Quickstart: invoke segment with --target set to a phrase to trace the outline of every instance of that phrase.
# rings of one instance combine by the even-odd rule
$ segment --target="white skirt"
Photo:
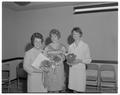
[[[43,78],[42,73],[33,73],[30,75],[28,75],[28,83],[27,81],[28,85],[27,89],[28,87],[28,92],[38,92],[36,93],[41,92],[47,92],[47,90],[48,89],[44,88],[43,82]]]
[[[70,66],[69,80],[69,86],[68,84],[69,89],[76,90],[77,91],[84,92],[86,88],[86,71],[85,64],[81,63],[75,65],[71,67]]]

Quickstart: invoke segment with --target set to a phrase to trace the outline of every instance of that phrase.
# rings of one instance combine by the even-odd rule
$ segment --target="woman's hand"
[[[41,67],[41,71],[44,72],[48,72],[50,70],[46,67]]]
[[[73,62],[75,63],[71,65],[71,67],[77,64],[82,63],[82,60],[81,59],[77,59]]]

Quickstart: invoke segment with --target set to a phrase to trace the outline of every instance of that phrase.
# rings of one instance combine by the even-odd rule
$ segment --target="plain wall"
[[[2,8],[2,59],[7,59],[16,57],[18,55],[17,52],[18,54],[17,43],[17,35],[18,37],[17,32],[17,24],[18,26],[17,19],[16,12],[15,12],[11,10],[6,8]],[[12,79],[16,78],[16,67],[19,62],[20,61],[11,61],[9,62],[3,63],[2,65],[3,69],[2,67],[3,70],[5,66],[6,68],[6,64],[10,64],[8,68],[5,69],[10,69],[10,79]]]
[[[60,30],[62,36],[61,41],[61,42],[67,46],[68,46],[67,42],[67,38],[69,35],[71,31],[74,26],[78,26],[82,29],[83,33],[83,40],[89,45],[92,59],[99,60],[113,60],[117,61],[118,51],[118,12],[104,12],[100,13],[82,14],[74,15],[73,12],[73,6],[65,6],[63,7],[59,7],[44,9],[39,10],[19,11],[21,12],[14,11],[4,8],[3,7],[3,12],[2,17],[3,15],[2,21],[3,19],[2,28],[2,59],[5,59],[15,57],[23,57],[24,55],[24,51],[26,44],[31,41],[30,40],[31,35],[35,32],[39,32],[43,34],[45,39],[47,37],[50,30],[54,28],[56,28]],[[13,79],[16,77],[15,73],[12,73]],[[12,66],[11,70],[13,71],[13,67],[14,69],[16,68]]]
[[[51,29],[55,28],[59,29],[62,35],[61,41],[66,45],[67,45],[67,38],[69,35],[71,31],[74,26],[78,26],[82,29],[83,33],[83,40],[89,45],[91,53],[91,55],[93,59],[104,60],[117,60],[117,48],[118,26],[118,16],[117,12],[106,12],[100,13],[82,14],[74,15],[73,12],[73,7],[68,6],[66,7],[58,7],[46,9],[38,10],[27,11],[21,12],[18,13],[18,22],[21,24],[19,24],[17,33],[19,34],[18,39],[18,56],[23,56],[23,51],[25,44],[29,41],[32,34],[32,33],[37,32],[39,32],[43,34],[45,38],[46,38],[48,34]],[[21,38],[22,36],[22,40]]]
[[[12,11],[11,10],[6,8],[2,8],[2,59],[13,58],[11,57],[16,57],[18,49],[17,51],[17,35],[16,37],[17,33],[17,20],[16,22],[17,19],[16,12]]]

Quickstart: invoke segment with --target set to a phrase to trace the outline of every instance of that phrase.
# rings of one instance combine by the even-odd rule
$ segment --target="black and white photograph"
[[[2,1],[2,46],[1,75],[1,93],[18,93],[53,94],[85,94],[94,93],[98,94],[105,93],[118,93],[118,1],[99,1],[100,2],[90,1],[66,1],[44,1]]]

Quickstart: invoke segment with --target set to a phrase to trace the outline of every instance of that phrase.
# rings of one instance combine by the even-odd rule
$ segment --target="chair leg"
[[[96,90],[98,91],[99,89],[99,85],[97,80]]]
[[[10,92],[10,86],[11,88],[10,84],[11,85],[9,80],[8,87],[8,92]]]
[[[17,87],[19,90],[19,77],[17,80]]]
[[[117,83],[115,83],[115,91],[117,94]]]
[[[99,84],[99,92],[101,92],[101,81]]]
[[[10,88],[8,83],[8,94],[10,92]]]
[[[96,90],[99,91],[99,86],[97,84]]]

